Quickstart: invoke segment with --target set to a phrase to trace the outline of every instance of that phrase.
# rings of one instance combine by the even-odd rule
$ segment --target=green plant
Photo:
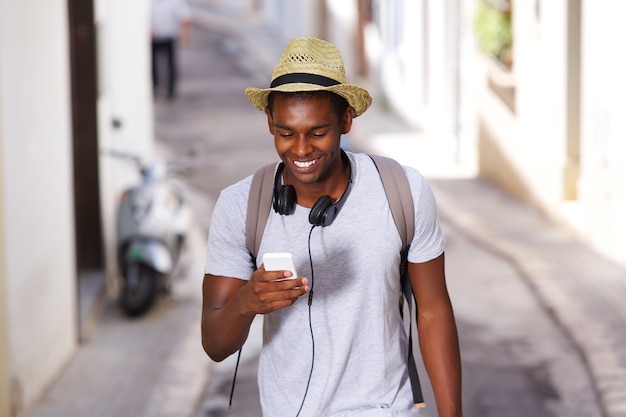
[[[490,3],[484,0],[479,3],[476,16],[474,28],[479,46],[485,53],[494,57],[503,63],[507,67],[511,67],[511,52],[513,41],[510,12],[506,9],[502,10],[495,7]]]

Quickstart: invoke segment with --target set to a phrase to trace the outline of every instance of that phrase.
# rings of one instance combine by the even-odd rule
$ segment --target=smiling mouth
[[[317,158],[316,160],[308,161],[293,161],[294,165],[299,168],[304,169],[312,167],[317,161]]]

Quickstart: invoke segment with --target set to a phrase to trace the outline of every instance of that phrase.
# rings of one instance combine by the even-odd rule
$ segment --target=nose
[[[293,151],[299,158],[303,158],[310,154],[313,148],[311,144],[305,135],[300,135],[295,142]]]

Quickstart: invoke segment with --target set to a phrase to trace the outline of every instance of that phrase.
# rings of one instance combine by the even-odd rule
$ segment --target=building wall
[[[486,59],[481,81],[483,88],[479,108],[480,174],[505,187],[524,200],[534,203],[549,211],[563,199],[561,190],[565,151],[565,124],[566,108],[565,81],[567,77],[566,37],[566,8],[564,2],[542,2],[540,21],[535,15],[533,3],[513,2],[515,111],[510,110],[487,85],[492,62]]]
[[[64,0],[52,0],[42,3],[32,0],[3,2],[0,47],[2,132],[3,151],[2,155],[4,215],[4,275],[6,279],[10,366],[13,403],[17,408],[34,400],[69,358],[76,347],[76,318],[75,273],[71,155],[71,141],[67,7]]]
[[[600,1],[584,2],[582,13],[582,50],[581,161],[582,171],[578,189],[581,208],[574,220],[578,229],[595,245],[602,251],[626,263],[626,197],[626,125],[624,121],[624,96],[626,92],[626,61],[617,55],[620,41],[626,36],[626,28],[621,21],[626,9],[624,2]]]
[[[4,396],[9,395],[13,414],[33,403],[70,360],[77,347],[78,298],[74,229],[70,64],[68,8],[65,0],[50,0],[42,3],[34,0],[0,1],[0,170],[0,252],[0,396],[5,407]],[[129,3],[124,0],[97,0],[95,5],[98,31],[99,96],[98,100],[99,138],[102,146],[133,151],[143,156],[152,156],[153,133],[152,97],[149,64],[148,1],[144,0]],[[114,250],[114,209],[120,190],[130,182],[137,180],[137,172],[106,159],[101,168],[103,219],[107,249]],[[117,129],[112,126],[113,117],[122,120],[122,127]],[[4,375],[2,365],[8,362],[9,376]],[[106,269],[114,271],[114,256]],[[1,407],[0,415],[7,415]]]
[[[346,71],[346,75],[348,82],[358,84],[356,77],[357,64],[355,55],[356,49],[356,36],[358,17],[356,0],[347,0],[339,2],[330,0],[325,0],[326,20],[326,31],[325,35],[327,40],[335,45],[341,53]]]
[[[439,79],[435,78],[426,85],[425,80],[429,66],[436,65],[436,59],[429,60],[428,51],[437,51],[441,50],[438,36],[426,36],[426,31],[435,27],[439,28],[437,24],[440,8],[431,8],[429,13],[425,13],[427,0],[407,1],[383,1],[377,2],[378,9],[374,13],[379,17],[377,23],[380,38],[377,42],[381,45],[380,70],[380,78],[381,90],[385,93],[380,97],[385,99],[392,108],[413,126],[420,128],[425,126],[428,90],[439,86]],[[431,25],[417,24],[428,21]],[[432,47],[437,44],[437,48]]]
[[[5,230],[6,210],[4,179],[4,155],[3,100],[2,88],[3,84],[3,77],[2,73],[3,69],[3,45],[0,41],[0,417],[6,417],[10,416],[11,405],[10,386],[10,375],[9,330],[7,300],[8,298],[7,289],[5,248],[6,246],[6,236],[3,231]],[[3,10],[3,6],[0,2],[0,12],[4,17]],[[2,33],[0,30],[0,39],[2,39]]]
[[[381,107],[391,109],[417,130],[430,131],[446,140],[457,134],[458,116],[458,71],[460,59],[461,13],[460,1],[452,0],[441,1],[425,0],[372,0],[372,21],[364,26],[365,52],[367,57],[370,88]]]
[[[619,47],[617,41],[626,31],[618,21],[619,11],[626,11],[625,6],[617,6],[612,2],[561,1],[541,1],[539,9],[534,2],[513,2],[515,110],[509,109],[487,84],[491,74],[496,74],[491,63],[478,53],[477,58],[482,63],[478,82],[480,86],[477,115],[480,175],[493,181],[521,199],[534,205],[556,220],[573,229],[605,255],[626,264],[626,174],[625,125],[619,122],[623,113],[623,100],[626,84],[622,75],[626,67],[622,59],[610,59]]]
[[[149,0],[142,0],[130,2],[123,0],[96,0],[95,18],[98,34],[98,67],[100,91],[98,99],[98,133],[101,150],[114,149],[132,153],[145,158],[151,158],[154,151],[153,107],[150,60]],[[118,276],[115,243],[115,217],[118,198],[123,189],[140,179],[137,171],[132,165],[103,155],[100,170],[101,195],[108,291],[111,296],[115,298],[118,288]],[[114,126],[113,121],[119,122],[119,127]]]

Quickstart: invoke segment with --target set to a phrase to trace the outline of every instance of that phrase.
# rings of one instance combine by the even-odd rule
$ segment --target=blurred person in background
[[[273,177],[273,203],[256,260],[246,244],[246,213],[252,185],[252,175],[221,191],[211,218],[206,256],[201,326],[202,346],[213,360],[220,361],[237,352],[244,344],[255,316],[264,315],[263,340],[258,371],[260,398],[264,416],[418,417],[420,403],[414,401],[407,370],[408,339],[398,307],[401,290],[399,269],[402,245],[377,168],[367,154],[341,150],[340,137],[350,131],[353,119],[367,110],[372,100],[367,90],[347,83],[342,58],[336,46],[316,38],[296,38],[287,45],[273,74],[270,88],[247,88],[246,93],[253,106],[265,113],[280,161],[276,166]],[[419,343],[441,417],[461,417],[461,370],[459,346],[455,320],[445,280],[444,259],[445,239],[441,230],[435,198],[425,178],[415,169],[404,167],[414,204],[415,228],[408,253],[408,270],[418,308]],[[298,277],[287,271],[266,271],[262,256],[269,252],[292,252]]]
[[[159,83],[160,68],[163,68],[161,60],[165,58],[167,78],[167,97],[170,101],[176,97],[176,86],[178,78],[177,47],[190,45],[191,37],[191,13],[186,0],[150,0],[151,14],[152,71],[153,86],[155,97]]]

